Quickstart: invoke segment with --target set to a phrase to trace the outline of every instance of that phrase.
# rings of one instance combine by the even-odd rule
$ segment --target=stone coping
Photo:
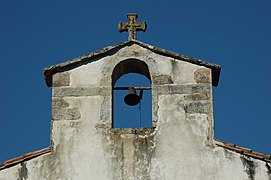
[[[57,73],[66,71],[87,63],[94,61],[96,61],[108,55],[114,54],[115,53],[120,49],[126,46],[130,46],[134,44],[136,44],[153,52],[161,55],[170,57],[197,65],[204,66],[211,69],[212,71],[212,80],[213,86],[217,86],[218,85],[221,67],[218,65],[206,62],[202,60],[190,57],[170,51],[160,48],[135,40],[129,40],[131,41],[126,41],[116,45],[106,47],[102,49],[92,53],[87,54],[71,60],[59,64],[53,65],[49,67],[44,68],[44,75],[47,86],[50,87],[52,86],[52,75]]]
[[[144,138],[152,136],[154,136],[157,130],[156,125],[153,121],[153,127],[147,128],[113,128],[111,123],[108,123],[98,124],[95,126],[97,130],[98,129],[102,129],[106,130],[109,134],[120,135],[121,137],[125,137],[125,135],[134,135],[140,138]]]

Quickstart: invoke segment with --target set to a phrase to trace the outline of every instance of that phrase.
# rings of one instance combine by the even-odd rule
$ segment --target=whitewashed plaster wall
[[[53,76],[51,146],[53,152],[0,171],[0,180],[21,179],[34,180],[51,179],[72,180],[76,179],[115,180],[136,180],[140,179],[165,180],[250,180],[254,179],[261,180],[271,180],[270,164],[229,151],[214,145],[213,114],[211,70],[205,67],[160,55],[138,45],[134,44],[122,48],[115,53],[55,75]],[[145,129],[112,129],[112,82],[111,77],[114,67],[120,62],[128,59],[136,59],[144,62],[148,65],[152,81],[153,107],[153,128]]]

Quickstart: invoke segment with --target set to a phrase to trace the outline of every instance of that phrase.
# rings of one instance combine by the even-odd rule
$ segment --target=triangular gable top
[[[174,58],[180,60],[184,61],[209,68],[212,70],[212,83],[213,87],[218,85],[220,72],[221,67],[218,65],[210,63],[194,58],[189,57],[184,55],[173,52],[160,48],[151,45],[135,40],[129,40],[131,41],[126,41],[117,45],[109,46],[95,52],[84,55],[66,62],[58,64],[48,67],[45,68],[44,71],[45,80],[48,87],[52,87],[52,75],[56,73],[65,71],[83,63],[86,63],[90,61],[94,61],[105,56],[109,54],[113,54],[120,49],[127,46],[132,46],[130,45],[136,44],[153,52],[162,55]]]

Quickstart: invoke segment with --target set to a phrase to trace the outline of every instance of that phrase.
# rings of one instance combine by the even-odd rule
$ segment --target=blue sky
[[[152,127],[152,108],[151,104],[152,104],[151,90],[143,90],[142,97],[140,101],[137,105],[131,106],[127,105],[124,101],[124,97],[128,94],[128,90],[114,90],[114,98],[113,103],[114,109],[113,116],[114,114],[113,121],[113,128],[140,128],[144,127],[145,128]],[[116,82],[115,87],[141,87],[139,86],[151,87],[150,80],[146,77],[140,74],[133,73],[129,73],[120,77]],[[140,97],[140,90],[136,90],[136,94]]]
[[[126,21],[126,14],[130,12],[139,13],[139,21],[146,20],[148,25],[147,31],[138,33],[138,40],[159,47],[222,66],[219,86],[214,88],[215,134],[216,139],[235,143],[264,153],[271,154],[270,131],[271,120],[270,115],[271,89],[270,73],[271,31],[271,2],[267,0],[258,1],[252,0],[203,1],[197,0],[185,1],[179,0],[157,1],[94,1],[80,0],[76,1],[66,0],[53,1],[29,0],[24,1],[13,0],[0,2],[0,52],[1,56],[0,121],[0,162],[13,157],[49,146],[51,103],[51,89],[46,86],[43,77],[43,68],[55,64],[63,62],[84,54],[98,50],[106,46],[120,43],[127,40],[127,33],[119,33],[117,27],[118,21]]]

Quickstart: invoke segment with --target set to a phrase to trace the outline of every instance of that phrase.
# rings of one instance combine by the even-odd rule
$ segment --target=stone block
[[[76,120],[81,118],[81,115],[78,108],[53,108],[52,111],[52,119],[55,120]]]
[[[168,84],[173,84],[173,82],[171,76],[167,75],[160,75],[158,76],[153,76],[153,84],[159,85]]]
[[[56,87],[69,86],[70,82],[70,73],[68,72],[64,72],[60,73],[57,73],[53,75],[53,85],[51,86]]]
[[[184,100],[192,101],[203,100],[209,100],[210,99],[210,95],[207,93],[194,93],[196,94],[192,94],[184,95]]]
[[[112,80],[111,76],[105,76],[101,79],[100,84],[102,86],[110,86],[112,84]]]
[[[198,83],[211,83],[211,79],[210,70],[206,69],[207,68],[203,68],[196,70],[194,73],[194,80]]]
[[[210,86],[205,84],[192,84],[188,85],[163,85],[153,86],[153,90],[156,91],[158,95],[165,94],[185,94],[202,93],[210,93]]]
[[[110,87],[82,87],[78,88],[53,88],[52,92],[52,96],[55,97],[60,97],[77,96],[90,96],[105,95],[103,96],[110,95],[112,92],[112,88]]]
[[[53,98],[52,101],[52,105],[53,107],[57,107],[62,108],[69,107],[69,103],[62,98]]]
[[[112,109],[111,111],[112,106],[111,104],[112,100],[110,96],[104,96],[103,103],[102,101],[101,108],[102,110],[100,112],[100,116],[102,121],[105,122],[111,122],[111,117]]]
[[[206,93],[210,94],[211,92],[211,86],[208,84],[196,84],[198,85],[194,85],[190,88],[192,88],[192,93]]]
[[[184,109],[186,113],[204,113],[208,114],[210,112],[211,106],[210,102],[206,102],[196,101],[198,102],[193,102],[185,104],[184,105]]]

